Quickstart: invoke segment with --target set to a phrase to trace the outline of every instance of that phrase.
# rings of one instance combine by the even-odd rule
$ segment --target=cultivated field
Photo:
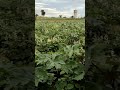
[[[35,79],[37,88],[38,87],[42,84],[43,86],[47,84],[49,89],[50,90],[73,90],[79,88],[80,88],[79,82],[77,82],[84,78],[84,62],[85,52],[84,48],[85,42],[85,23],[84,19],[45,19],[37,19],[35,25],[36,30],[35,31],[36,48],[35,52],[36,72],[36,79]]]

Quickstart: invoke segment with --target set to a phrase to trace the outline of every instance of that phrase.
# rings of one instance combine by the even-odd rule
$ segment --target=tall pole
[[[77,18],[77,13],[76,4],[76,0],[72,0],[73,2],[73,14],[74,18]]]

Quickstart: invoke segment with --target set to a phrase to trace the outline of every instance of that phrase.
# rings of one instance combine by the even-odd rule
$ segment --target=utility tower
[[[77,18],[77,10],[74,10],[74,18]]]
[[[76,2],[77,4],[76,0],[73,0],[73,14],[74,18],[77,18],[77,12],[78,14],[76,7]]]

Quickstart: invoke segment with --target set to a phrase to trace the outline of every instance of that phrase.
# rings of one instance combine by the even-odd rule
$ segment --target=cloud
[[[47,5],[49,4],[41,3],[34,3],[37,5]]]
[[[69,1],[67,0],[40,0],[41,2],[48,3],[67,3]],[[37,1],[38,1],[39,0],[37,0]]]
[[[55,17],[59,17],[57,16],[62,15],[68,17],[69,17],[73,15],[73,10],[76,8],[78,11],[78,16],[80,17],[84,17],[85,15],[85,0],[76,0],[76,3],[74,7],[73,0],[35,0],[35,13],[39,14],[40,16],[41,12],[40,12],[42,9],[45,10],[46,14],[46,16]]]

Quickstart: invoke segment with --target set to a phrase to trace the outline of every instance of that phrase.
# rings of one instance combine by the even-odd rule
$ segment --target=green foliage
[[[35,33],[36,41],[35,60],[36,65],[35,72],[36,77],[35,78],[35,82],[37,87],[41,87],[39,85],[39,83],[45,83],[52,88],[51,90],[55,89],[56,90],[73,90],[80,87],[81,86],[79,82],[84,78],[84,73],[85,75],[84,68],[85,50],[84,51],[85,41],[85,31],[84,24],[85,24],[84,20],[76,21],[61,21],[57,22],[47,21],[42,20],[44,21],[36,21],[36,28]]]
[[[34,62],[34,22],[34,0],[0,0],[0,90],[26,90],[26,89],[30,90],[34,90],[34,63],[31,62]]]
[[[30,72],[33,71],[34,71],[34,67],[29,66],[31,65],[27,66],[26,65],[24,66],[17,66],[11,63],[0,63],[0,83],[1,89],[3,86],[4,90],[12,90],[12,89],[16,90],[20,89],[25,90],[26,86],[29,90],[33,90],[34,88],[34,81],[33,83],[34,79],[34,74]],[[32,86],[29,86],[30,85]]]
[[[86,90],[118,90],[120,89],[119,84],[120,86],[120,56],[119,49],[120,51],[120,24],[119,26],[120,18],[119,20],[120,13],[117,12],[120,12],[120,5],[119,7],[120,2],[116,0],[94,0],[87,0],[86,5],[86,27],[86,61],[85,65],[86,68],[85,81],[87,85],[86,86]],[[92,88],[93,87],[95,88]]]

